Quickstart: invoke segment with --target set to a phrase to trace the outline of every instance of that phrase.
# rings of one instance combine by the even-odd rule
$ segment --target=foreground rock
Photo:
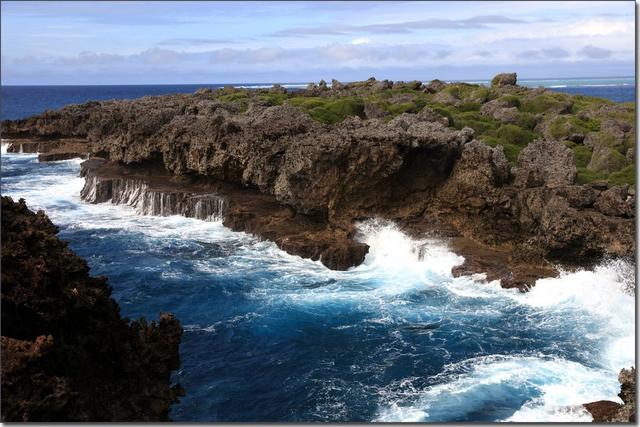
[[[593,422],[636,422],[636,389],[635,368],[623,369],[620,373],[618,378],[621,385],[621,389],[619,396],[622,400],[624,404],[603,400],[584,404],[585,409],[592,414]]]
[[[120,317],[118,305],[110,296],[110,290],[105,278],[89,277],[87,264],[56,237],[57,229],[43,212],[32,213],[22,199],[18,204],[8,197],[2,198],[2,419],[6,422],[37,421],[166,421],[172,404],[181,392],[180,385],[170,387],[170,373],[179,367],[178,348],[182,332],[180,324],[171,314],[161,314],[159,321],[148,323],[144,320],[130,322]]]
[[[218,182],[203,192],[211,192],[222,183],[245,189],[251,196],[244,202],[234,202],[224,215],[225,225],[271,239],[287,252],[319,260],[333,269],[344,269],[361,263],[368,249],[354,240],[353,222],[373,216],[395,221],[417,237],[426,234],[473,241],[479,249],[471,253],[496,253],[509,269],[522,271],[501,284],[523,288],[553,270],[552,263],[584,266],[606,255],[631,256],[635,253],[635,190],[593,179],[587,167],[596,147],[607,145],[625,154],[633,131],[627,124],[628,108],[517,86],[515,74],[498,75],[490,88],[466,84],[375,81],[311,85],[308,90],[289,94],[282,88],[269,91],[224,90],[146,98],[130,101],[109,101],[70,106],[24,120],[2,123],[5,138],[82,139],[90,156],[109,161],[111,165],[137,169],[137,175],[165,177],[154,184],[158,193],[171,181],[169,192],[176,192],[175,186]],[[498,262],[471,260],[457,272],[496,264],[495,274],[504,273]],[[614,182],[630,178],[631,164],[606,176]],[[104,181],[102,167],[87,166],[87,175]]]

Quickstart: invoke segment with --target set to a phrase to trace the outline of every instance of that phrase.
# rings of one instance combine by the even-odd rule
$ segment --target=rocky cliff
[[[633,106],[517,86],[515,74],[496,76],[491,87],[463,84],[375,81],[310,85],[306,90],[290,93],[281,87],[253,91],[228,88],[215,91],[204,89],[190,95],[147,97],[132,101],[104,101],[71,106],[24,120],[2,123],[3,137],[42,141],[83,140],[90,156],[106,159],[115,167],[127,166],[146,177],[165,175],[166,181],[188,186],[206,181],[233,184],[253,193],[252,200],[224,217],[227,225],[272,239],[288,252],[319,259],[331,268],[344,269],[361,263],[367,249],[353,240],[353,220],[376,216],[396,221],[409,232],[467,239],[475,244],[459,273],[478,267],[502,276],[504,286],[525,286],[549,266],[546,260],[582,265],[605,254],[628,256],[634,255],[635,188]],[[480,262],[472,255],[493,251],[494,265]],[[84,173],[101,180],[101,167]],[[495,271],[507,264],[506,275]],[[279,220],[263,220],[263,213]],[[274,209],[260,211],[266,204]]]
[[[180,324],[171,314],[161,314],[159,321],[148,322],[143,319],[131,322],[120,317],[118,305],[110,296],[110,290],[105,278],[91,278],[86,262],[74,254],[56,235],[57,229],[42,211],[33,214],[22,199],[17,203],[7,197],[2,197],[2,416],[4,422],[40,421],[168,421],[169,408],[181,392],[180,385],[170,387],[170,373],[179,367],[178,348],[182,332]]]

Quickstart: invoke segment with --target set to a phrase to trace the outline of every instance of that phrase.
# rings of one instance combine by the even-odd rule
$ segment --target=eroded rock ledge
[[[42,211],[33,214],[22,199],[17,203],[7,197],[2,197],[2,420],[6,422],[39,421],[167,421],[170,407],[182,392],[180,385],[170,386],[170,373],[179,367],[179,347],[182,331],[179,321],[170,314],[161,314],[159,321],[148,322],[143,319],[131,322],[120,317],[118,304],[110,297],[110,289],[105,278],[89,276],[87,264],[56,237],[57,229]]]
[[[612,185],[625,174],[612,168],[609,182],[597,179],[579,186],[576,179],[594,178],[584,163],[584,150],[594,159],[605,130],[615,136],[618,161],[634,131],[626,122],[627,107],[519,87],[513,74],[496,79],[492,88],[434,81],[428,85],[370,80],[351,84],[312,85],[305,91],[290,93],[278,86],[268,91],[225,90],[199,90],[195,94],[147,97],[131,101],[104,101],[72,106],[27,119],[3,123],[3,138],[73,138],[84,140],[89,154],[109,161],[111,165],[125,165],[152,180],[157,191],[171,183],[173,193],[179,186],[210,185],[204,192],[224,195],[227,190],[243,195],[227,206],[223,221],[233,229],[251,232],[274,241],[288,252],[323,261],[330,268],[343,269],[362,262],[367,248],[353,240],[353,221],[376,216],[397,222],[412,234],[449,237],[454,247],[467,248],[467,264],[455,270],[459,274],[475,271],[502,279],[502,285],[523,287],[554,271],[552,263],[583,266],[605,255],[630,256],[634,255],[635,190],[627,185]],[[85,170],[102,180],[107,172],[91,172],[95,164]]]
[[[624,404],[603,400],[584,404],[585,409],[592,414],[593,422],[614,422],[623,423],[636,422],[636,377],[635,367],[628,369],[622,369],[618,377],[622,389],[618,395]]]

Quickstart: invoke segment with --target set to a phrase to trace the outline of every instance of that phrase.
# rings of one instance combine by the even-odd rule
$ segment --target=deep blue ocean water
[[[43,208],[60,228],[60,237],[89,262],[94,275],[106,275],[124,316],[157,318],[160,311],[174,312],[186,328],[180,350],[182,365],[174,377],[188,392],[172,410],[172,419],[184,421],[474,421],[515,420],[532,421],[591,420],[579,404],[600,399],[618,400],[618,369],[634,364],[634,298],[622,290],[633,280],[633,265],[619,260],[608,260],[594,270],[560,274],[559,278],[542,280],[526,295],[485,281],[481,276],[453,278],[451,268],[463,259],[447,249],[446,242],[434,240],[416,241],[407,237],[392,224],[371,219],[360,224],[358,238],[372,246],[364,264],[345,272],[330,271],[320,264],[284,253],[271,243],[225,229],[220,223],[177,217],[139,216],[130,206],[92,205],[80,201],[79,160],[38,163],[36,155],[8,154],[3,148],[1,193],[26,199],[31,208]],[[44,94],[37,103],[51,105]]]

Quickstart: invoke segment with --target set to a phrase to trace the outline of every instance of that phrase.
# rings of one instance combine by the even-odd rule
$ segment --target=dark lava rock
[[[622,389],[618,395],[624,403],[622,405],[618,403],[604,400],[587,403],[583,405],[587,411],[591,413],[594,422],[619,422],[621,423],[636,422],[636,376],[635,367],[628,369],[622,369],[618,377]]]
[[[170,314],[161,314],[159,321],[148,322],[144,319],[131,322],[120,317],[118,304],[109,296],[111,291],[105,278],[89,276],[89,269],[85,261],[73,253],[56,235],[57,229],[43,212],[32,213],[22,199],[17,203],[7,197],[2,197],[2,420],[6,422],[33,421],[167,421],[170,407],[182,392],[180,385],[170,386],[170,373],[179,367],[179,347],[182,331],[179,321]]]

